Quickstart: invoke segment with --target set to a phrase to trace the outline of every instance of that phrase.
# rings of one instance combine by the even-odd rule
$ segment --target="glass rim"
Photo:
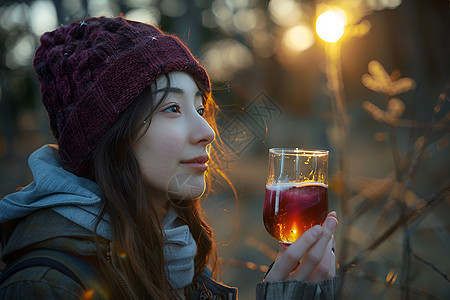
[[[279,155],[283,154],[283,150],[284,151],[284,155],[302,155],[321,156],[328,155],[330,150],[312,149],[291,148],[270,148],[269,151],[270,154]]]

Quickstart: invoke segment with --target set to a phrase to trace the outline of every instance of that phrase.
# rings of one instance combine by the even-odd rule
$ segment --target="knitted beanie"
[[[181,41],[174,36],[166,34],[155,27],[147,24],[126,20],[120,17],[114,18],[99,17],[85,19],[46,33],[41,38],[41,44],[36,52],[33,64],[40,82],[43,103],[48,113],[51,129],[58,144],[60,157],[65,168],[77,175],[84,174],[87,156],[95,149],[102,137],[118,119],[121,112],[125,110],[137,97],[148,86],[160,75],[176,71],[185,71],[209,89],[210,83],[207,73]]]

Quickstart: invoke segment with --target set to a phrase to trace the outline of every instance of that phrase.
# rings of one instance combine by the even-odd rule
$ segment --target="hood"
[[[50,209],[41,209],[31,214],[23,219],[15,226],[14,230],[8,240],[1,252],[2,259],[6,261],[10,255],[16,252],[27,249],[53,249],[81,255],[95,255],[96,250],[94,234],[88,230],[74,223]],[[108,251],[109,241],[104,239],[100,238],[100,244],[104,251]]]
[[[65,170],[61,165],[57,158],[57,147],[53,145],[46,145],[32,153],[29,158],[28,162],[34,178],[33,182],[18,192],[7,195],[0,202],[0,223],[7,222],[27,216],[34,212],[41,209],[50,208],[59,214],[71,221],[92,232],[94,231],[96,217],[102,209],[102,202],[100,198],[101,193],[96,183],[85,178],[79,177]],[[112,240],[112,235],[107,216],[106,215],[97,228],[97,233],[102,237]]]

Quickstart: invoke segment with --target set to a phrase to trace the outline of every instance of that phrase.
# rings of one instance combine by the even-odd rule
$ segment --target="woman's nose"
[[[202,116],[198,115],[197,115],[195,119],[195,126],[193,126],[192,141],[195,145],[200,143],[205,145],[204,146],[208,145],[209,144],[214,140],[215,136],[214,130],[212,128],[208,123]]]

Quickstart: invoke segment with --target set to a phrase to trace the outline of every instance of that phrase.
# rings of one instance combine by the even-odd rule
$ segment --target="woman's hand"
[[[327,217],[322,226],[317,225],[306,231],[292,244],[285,249],[281,244],[278,257],[271,270],[266,277],[265,281],[301,280],[315,282],[317,283],[334,277],[336,272],[335,266],[334,241],[333,234],[338,223],[335,212],[330,212]]]

